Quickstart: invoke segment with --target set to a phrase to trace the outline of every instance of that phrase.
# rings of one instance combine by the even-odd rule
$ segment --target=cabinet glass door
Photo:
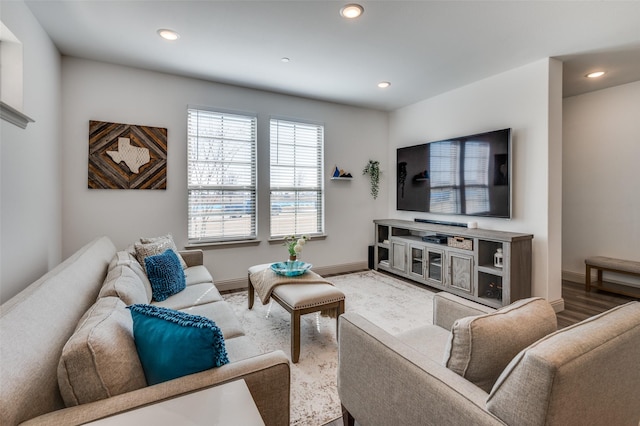
[[[429,250],[427,253],[427,278],[436,281],[442,285],[443,279],[443,271],[442,267],[443,261],[443,252],[439,251],[435,251]]]
[[[425,250],[423,246],[410,246],[411,257],[410,274],[417,277],[422,278],[424,277],[425,263],[424,254]]]

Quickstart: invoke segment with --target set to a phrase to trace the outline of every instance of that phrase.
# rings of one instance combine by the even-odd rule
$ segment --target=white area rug
[[[299,362],[291,365],[291,425],[319,426],[341,417],[340,403],[337,392],[337,359],[336,320],[313,313],[301,317],[301,349]],[[387,331],[394,334],[426,324],[432,323],[432,306],[433,292],[374,271],[367,271],[326,278],[346,294],[346,311],[357,312]],[[225,300],[230,303],[239,318],[247,335],[265,352],[281,349],[290,357],[290,314],[276,303],[262,305],[257,296],[252,311],[247,308],[247,291],[223,295]]]

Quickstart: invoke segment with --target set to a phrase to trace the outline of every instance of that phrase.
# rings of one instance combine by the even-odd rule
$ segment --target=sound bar
[[[427,219],[415,218],[414,221],[416,222],[433,224],[450,226],[467,227],[467,224],[465,223],[450,222],[444,221],[440,221]]]

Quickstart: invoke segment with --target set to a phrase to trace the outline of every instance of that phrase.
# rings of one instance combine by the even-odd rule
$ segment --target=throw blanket
[[[251,274],[250,278],[254,288],[264,306],[269,300],[272,292],[275,287],[279,285],[290,284],[316,284],[321,283],[333,285],[333,284],[314,272],[308,271],[301,275],[293,277],[289,277],[278,275],[270,268],[263,269],[264,270]]]

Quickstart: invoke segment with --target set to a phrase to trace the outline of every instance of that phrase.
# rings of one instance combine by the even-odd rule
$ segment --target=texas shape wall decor
[[[88,187],[92,189],[166,189],[167,159],[167,129],[163,128],[97,121],[89,121],[89,154]]]

